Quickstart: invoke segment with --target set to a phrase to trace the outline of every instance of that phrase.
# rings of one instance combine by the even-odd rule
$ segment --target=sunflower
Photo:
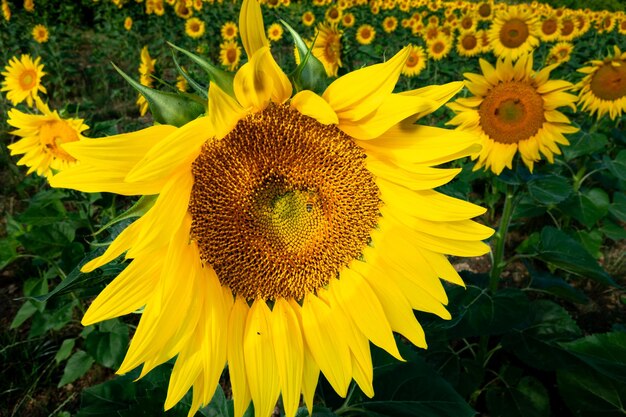
[[[7,0],[2,0],[2,7],[1,5],[2,13],[4,18],[6,22],[10,21],[11,17],[11,10]]]
[[[603,34],[612,32],[616,26],[616,20],[614,16],[611,12],[606,11],[601,14],[599,19],[596,22],[596,29],[599,34]]]
[[[55,176],[51,184],[91,192],[107,191],[127,195],[159,195],[153,207],[124,230],[101,256],[82,266],[82,271],[91,271],[125,253],[132,262],[91,304],[82,321],[86,325],[144,308],[119,374],[143,365],[142,374],[176,356],[164,408],[169,409],[193,386],[192,414],[210,401],[227,361],[233,395],[235,416],[241,417],[252,400],[256,416],[270,416],[280,395],[286,417],[294,417],[302,395],[310,411],[320,371],[340,396],[346,396],[352,378],[369,397],[373,395],[370,341],[400,359],[392,331],[425,348],[425,336],[413,313],[413,308],[448,318],[446,293],[439,278],[462,285],[462,280],[443,255],[476,256],[489,251],[483,242],[493,231],[470,220],[486,210],[432,190],[452,179],[459,170],[432,167],[476,152],[476,136],[413,123],[436,109],[462,88],[462,83],[426,87],[398,94],[392,92],[410,51],[407,47],[384,63],[359,69],[333,81],[321,95],[305,89],[294,95],[291,83],[270,54],[258,2],[243,0],[240,21],[241,37],[249,60],[234,76],[232,96],[210,83],[207,114],[179,128],[162,124],[133,133],[67,144],[64,148],[82,163]]]
[[[546,64],[550,65],[553,64],[558,64],[570,61],[571,54],[574,48],[573,44],[568,42],[559,42],[553,46],[550,50],[546,59]]]
[[[155,70],[156,59],[152,59],[149,53],[147,46],[144,46],[141,51],[140,58],[139,75],[140,73],[140,83],[145,86],[151,87],[153,83],[153,79],[152,75]],[[140,115],[143,116],[147,111],[148,107],[148,103],[143,95],[139,93],[136,103],[138,106],[140,111]]]
[[[626,35],[626,15],[619,20],[619,21],[617,25],[618,31],[621,35]]]
[[[456,49],[459,55],[469,57],[474,56],[481,52],[482,48],[480,43],[480,39],[475,31],[462,31],[458,36],[456,47]]]
[[[193,13],[193,10],[191,6],[190,8],[190,4],[188,5],[186,0],[177,0],[175,4],[174,3],[174,8],[175,14],[179,17],[184,19],[188,19],[192,17]]]
[[[464,31],[472,31],[476,29],[478,23],[478,19],[475,13],[471,12],[467,13],[465,13],[461,18],[459,22],[460,29]]]
[[[542,41],[546,42],[550,42],[556,40],[560,36],[561,28],[561,22],[554,12],[552,13],[542,19],[539,26],[539,36]]]
[[[532,71],[533,60],[532,55],[522,55],[514,65],[510,58],[502,58],[497,61],[495,68],[485,60],[479,60],[483,75],[466,73],[466,86],[474,96],[467,98],[461,98],[448,105],[457,115],[447,123],[458,126],[459,130],[472,132],[481,135],[482,151],[472,156],[479,159],[474,169],[484,167],[499,175],[505,167],[512,168],[512,160],[518,150],[523,161],[532,172],[534,163],[541,159],[540,152],[552,164],[554,154],[561,154],[557,144],[568,145],[569,143],[563,134],[577,132],[577,128],[571,126],[569,119],[556,108],[567,106],[575,110],[575,96],[566,92],[573,87],[571,83],[561,80],[549,80],[550,73],[557,65],[548,66],[534,75]]]
[[[34,0],[24,0],[23,5],[24,10],[31,13],[34,12],[35,8]]]
[[[27,174],[34,172],[41,176],[51,179],[54,171],[61,171],[74,164],[77,161],[62,148],[62,144],[83,140],[81,133],[89,127],[80,119],[62,119],[56,111],[50,111],[49,107],[37,96],[34,103],[41,114],[26,114],[15,108],[9,110],[7,123],[18,129],[10,133],[23,138],[7,147],[13,155],[24,155],[16,164],[29,166]]]
[[[598,119],[608,112],[611,119],[613,120],[621,116],[623,112],[626,112],[626,52],[622,53],[618,47],[614,45],[614,54],[608,56],[602,60],[595,60],[590,62],[591,65],[578,69],[579,72],[586,74],[582,80],[576,85],[579,90],[578,102],[583,111],[587,111],[592,115],[597,112]]]
[[[38,96],[39,92],[46,93],[46,89],[41,83],[41,78],[46,74],[43,70],[43,64],[40,64],[41,57],[38,57],[33,61],[29,55],[23,54],[20,59],[15,56],[10,59],[8,64],[5,68],[5,72],[0,73],[5,77],[0,91],[7,91],[7,99],[11,101],[14,106],[26,100],[29,107],[32,107],[34,98]]]
[[[478,5],[476,9],[478,15],[481,20],[489,20],[492,18],[493,6],[493,0],[487,0],[489,1],[484,1],[478,4]]]
[[[337,75],[338,68],[342,66],[341,57],[341,42],[342,32],[338,30],[335,24],[319,24],[317,28],[317,35],[312,50],[312,54],[319,59],[322,63],[326,72],[329,77],[336,77]]]
[[[205,24],[201,19],[194,17],[190,17],[192,18],[187,19],[185,23],[185,33],[190,37],[195,39],[199,38],[203,36],[205,32]]]
[[[301,19],[303,24],[308,27],[309,26],[313,25],[313,24],[315,21],[315,16],[311,11],[307,11],[305,12],[304,12]]]
[[[326,21],[332,24],[335,24],[341,21],[343,14],[342,10],[336,5],[332,5],[326,10],[325,15],[325,17]]]
[[[441,32],[438,36],[428,42],[427,43],[427,49],[428,55],[432,60],[438,61],[442,59],[447,56],[450,52],[452,47],[452,41],[449,37],[442,33]]]
[[[580,36],[588,32],[590,28],[591,23],[587,16],[584,12],[579,12],[565,17],[562,21],[561,36],[560,34],[559,40],[564,41],[568,41],[572,40],[576,36]]]
[[[267,32],[267,38],[271,41],[278,41],[282,38],[283,34],[283,30],[282,26],[278,23],[273,23],[268,27]]]
[[[238,31],[237,24],[233,22],[229,21],[224,23],[221,27],[220,31],[221,35],[224,40],[232,40],[236,38],[238,33]]]
[[[124,26],[125,30],[129,31],[132,29],[133,21],[132,17],[128,16],[127,16],[124,21]]]
[[[48,30],[45,26],[41,24],[38,24],[33,27],[32,34],[34,40],[38,43],[43,43],[47,42],[49,38],[49,34]]]
[[[421,46],[417,46],[411,45],[410,52],[408,57],[402,70],[402,74],[403,74],[409,77],[413,77],[419,75],[423,70],[426,66],[427,57],[425,51]]]
[[[509,6],[507,9],[496,12],[496,16],[489,30],[489,39],[495,54],[500,57],[508,57],[514,60],[520,56],[530,52],[540,43],[537,37],[538,29],[538,19],[528,9],[518,6]]]
[[[354,26],[355,22],[355,17],[353,13],[345,13],[343,16],[341,21],[343,26],[346,28],[350,28],[350,27]]]
[[[367,24],[362,24],[364,25],[359,26],[357,30],[356,37],[357,42],[362,45],[368,45],[372,43],[375,37],[376,33],[375,29],[371,25]]]
[[[383,30],[387,33],[391,33],[395,31],[398,25],[398,21],[396,17],[394,16],[388,16],[383,20],[382,24]]]
[[[233,71],[236,69],[239,64],[242,52],[240,47],[236,41],[230,40],[231,41],[226,41],[220,44],[220,61],[222,65],[228,68],[228,70]]]

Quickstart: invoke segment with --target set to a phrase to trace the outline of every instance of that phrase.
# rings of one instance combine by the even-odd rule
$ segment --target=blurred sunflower
[[[38,57],[33,61],[29,55],[23,54],[19,60],[15,55],[9,60],[9,64],[5,67],[5,71],[1,73],[4,77],[0,91],[7,91],[6,97],[14,106],[25,100],[30,108],[32,107],[34,98],[36,98],[40,92],[45,94],[47,92],[45,88],[41,83],[41,78],[46,74],[43,70],[44,65],[40,63],[41,57]]]
[[[139,65],[140,82],[143,86],[152,87],[153,81],[152,75],[155,71],[156,59],[152,59],[149,53],[147,46],[144,46],[141,51],[140,56],[140,67]],[[139,108],[141,117],[145,115],[148,109],[149,105],[145,98],[142,94],[138,94],[138,98],[136,103]]]
[[[349,28],[355,25],[355,17],[353,13],[346,13],[345,15],[344,13],[342,20],[341,19],[342,24],[345,28]]]
[[[133,22],[132,17],[128,16],[127,16],[124,21],[124,26],[125,30],[130,31],[132,28]]]
[[[626,35],[626,15],[619,20],[619,21],[617,25],[618,31],[621,35]]]
[[[582,110],[588,112],[592,115],[597,112],[597,117],[599,118],[608,113],[611,119],[613,120],[621,116],[623,112],[626,112],[626,52],[622,53],[618,47],[614,45],[614,54],[608,56],[602,60],[598,60],[590,61],[590,65],[577,70],[586,76],[576,85],[579,90],[578,102]]]
[[[553,46],[550,50],[546,59],[546,64],[550,65],[553,64],[558,64],[570,61],[571,54],[574,48],[573,44],[566,42],[559,42]]]
[[[452,47],[452,40],[442,32],[433,39],[427,42],[427,52],[429,57],[437,62],[447,56],[450,52]]]
[[[278,41],[282,38],[283,34],[283,30],[282,26],[278,23],[273,23],[268,27],[267,32],[267,38],[271,41]]]
[[[362,45],[368,45],[372,43],[375,37],[376,33],[375,29],[371,25],[367,24],[363,24],[357,28],[356,37],[357,42]]]
[[[23,5],[24,10],[31,13],[34,12],[35,8],[34,0],[24,0]]]
[[[398,332],[417,346],[426,347],[425,336],[414,315],[413,308],[448,318],[447,298],[440,278],[462,285],[462,280],[443,254],[474,257],[489,251],[483,242],[493,231],[470,220],[486,210],[432,190],[452,179],[460,170],[432,168],[477,151],[476,136],[413,123],[435,110],[463,87],[459,82],[393,94],[393,90],[410,51],[407,47],[384,63],[359,69],[332,82],[321,96],[307,89],[294,94],[290,81],[272,57],[264,31],[260,5],[254,0],[243,0],[240,18],[241,39],[249,59],[234,76],[232,96],[210,83],[207,114],[179,128],[162,124],[133,133],[67,144],[64,148],[82,163],[53,177],[52,186],[76,188],[87,192],[109,191],[127,195],[159,195],[153,207],[122,232],[102,255],[81,267],[89,272],[123,254],[133,262],[93,301],[82,321],[85,325],[125,314],[144,307],[129,350],[118,372],[124,373],[143,364],[142,375],[175,356],[165,407],[169,410],[193,387],[191,415],[211,400],[227,361],[236,417],[241,417],[252,400],[256,417],[270,416],[280,395],[286,417],[295,417],[302,393],[310,412],[320,371],[340,396],[346,396],[352,378],[366,395],[373,396],[370,342],[400,359],[393,332]]]
[[[205,32],[205,24],[201,19],[194,17],[190,17],[192,18],[187,19],[185,23],[185,33],[190,37],[195,39],[199,38],[203,36]]]
[[[225,22],[221,27],[220,31],[221,35],[224,40],[232,40],[236,38],[238,33],[238,29],[236,23],[232,22],[228,21],[230,22]]]
[[[325,17],[326,21],[332,24],[335,24],[340,22],[342,18],[343,14],[342,10],[336,5],[330,5],[332,6],[328,7],[325,13]]]
[[[321,61],[328,76],[332,77],[336,77],[337,75],[338,68],[342,66],[341,57],[341,42],[342,32],[336,28],[336,24],[319,24],[316,31],[316,35],[312,50],[312,54]]]
[[[49,38],[49,34],[48,30],[45,26],[41,24],[38,24],[33,27],[32,34],[34,40],[39,43],[43,43],[47,42]]]
[[[509,6],[507,9],[496,12],[495,18],[489,30],[489,39],[493,49],[494,54],[499,57],[507,57],[515,61],[520,56],[530,52],[539,45],[539,41],[537,37],[538,29],[538,22],[537,17],[532,14],[529,9],[521,6]]]
[[[575,96],[565,92],[573,87],[571,83],[561,80],[549,80],[550,73],[557,65],[546,67],[536,74],[532,73],[533,58],[530,54],[521,56],[514,65],[509,57],[498,60],[495,68],[485,60],[480,59],[482,74],[465,73],[465,85],[474,96],[466,98],[460,98],[447,106],[457,114],[448,124],[456,125],[459,130],[472,132],[481,136],[482,150],[471,157],[478,160],[474,170],[484,167],[499,175],[505,167],[512,168],[512,160],[518,150],[523,161],[532,172],[534,163],[541,159],[541,152],[549,162],[553,164],[553,155],[561,153],[557,144],[568,145],[569,141],[562,134],[575,132],[579,129],[572,126],[568,118],[556,108],[567,106],[575,110]]]
[[[479,3],[476,9],[478,15],[481,20],[491,20],[492,18],[493,6],[493,0],[489,0],[487,1],[483,1]]]
[[[34,172],[49,179],[53,176],[53,171],[61,171],[74,164],[76,160],[63,149],[61,145],[83,139],[81,133],[89,127],[80,119],[62,119],[57,111],[50,111],[49,107],[37,96],[34,103],[41,114],[26,114],[15,108],[9,110],[7,123],[18,129],[10,133],[23,138],[7,147],[13,155],[24,155],[16,164],[29,166],[27,174]]]
[[[469,57],[474,56],[481,52],[482,48],[480,44],[480,40],[477,35],[475,31],[462,31],[458,36],[456,47],[456,49],[459,55]]]
[[[2,0],[2,7],[1,5],[2,13],[4,18],[6,22],[10,21],[11,17],[11,10],[7,0]]]
[[[402,74],[411,77],[419,75],[423,70],[426,66],[427,57],[424,49],[420,46],[411,45],[409,55],[402,70]]]
[[[559,40],[564,41],[571,41],[574,37],[583,35],[589,31],[591,23],[587,16],[583,11],[578,13],[567,16],[562,19],[562,25]]]
[[[539,27],[539,36],[542,41],[546,42],[550,42],[556,40],[560,36],[561,28],[561,24],[560,20],[555,13],[552,13],[542,18]]]
[[[303,13],[302,18],[302,22],[306,27],[313,25],[313,24],[315,21],[315,16],[311,11],[307,11]]]
[[[478,20],[477,16],[472,12],[468,12],[464,14],[463,14],[459,22],[459,26],[461,30],[468,31],[472,31],[476,29],[477,28]]]
[[[220,44],[220,61],[221,65],[227,67],[229,71],[234,71],[239,64],[242,52],[240,47],[236,41],[230,40],[231,41],[226,41]]]
[[[398,21],[396,17],[394,16],[388,16],[383,20],[382,24],[383,30],[387,33],[391,33],[395,31],[398,25]]]
[[[193,13],[193,10],[190,3],[189,5],[186,0],[176,0],[174,7],[175,14],[179,17],[184,19],[188,19],[192,17]]]

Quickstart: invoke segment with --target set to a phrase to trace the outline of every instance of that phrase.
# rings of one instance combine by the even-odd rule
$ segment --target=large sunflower
[[[0,73],[5,77],[0,91],[7,91],[7,99],[11,101],[14,106],[26,100],[29,107],[33,107],[33,100],[38,96],[39,92],[43,93],[47,93],[46,88],[41,83],[41,78],[46,74],[43,70],[43,64],[40,64],[41,57],[38,57],[33,61],[29,55],[23,54],[20,59],[15,56],[10,59],[8,64],[5,68],[5,72]]]
[[[61,171],[74,164],[77,160],[66,152],[61,145],[83,139],[81,133],[89,127],[80,119],[64,119],[55,111],[51,111],[48,106],[37,97],[35,101],[36,106],[41,114],[26,114],[14,108],[9,110],[7,123],[18,129],[10,133],[23,138],[7,147],[13,155],[24,155],[16,164],[29,166],[28,174],[33,172],[51,179],[54,171]]]
[[[614,55],[608,56],[603,60],[598,60],[590,61],[591,65],[578,69],[579,72],[586,74],[584,78],[576,85],[579,90],[578,101],[583,111],[587,111],[592,115],[597,112],[598,119],[608,112],[611,119],[615,119],[621,116],[623,112],[626,112],[626,52],[622,53],[618,47],[614,45]]]
[[[532,14],[532,12],[524,6],[510,6],[507,8],[496,12],[495,18],[489,30],[489,38],[494,54],[500,57],[507,57],[514,60],[521,56],[530,52],[539,45],[538,34],[538,17]]]
[[[448,105],[457,115],[447,123],[457,126],[461,130],[481,135],[482,151],[472,156],[479,159],[474,169],[485,167],[499,175],[505,167],[512,168],[512,159],[518,151],[526,165],[532,170],[534,163],[541,159],[540,152],[552,163],[554,154],[561,154],[557,144],[568,145],[569,143],[563,134],[577,132],[577,128],[571,126],[569,119],[556,108],[567,106],[575,110],[576,96],[565,92],[573,87],[571,83],[561,80],[549,80],[550,73],[557,65],[549,66],[534,74],[532,70],[533,62],[532,55],[524,55],[514,65],[509,58],[499,59],[495,68],[485,60],[479,60],[483,75],[466,73],[466,86],[474,96],[467,98],[460,98]]]
[[[431,167],[473,153],[477,147],[475,135],[414,124],[414,120],[437,109],[463,86],[459,82],[396,94],[392,92],[410,51],[406,47],[388,61],[352,72],[332,82],[321,95],[305,89],[293,95],[293,86],[271,56],[259,5],[255,0],[244,0],[240,16],[241,38],[249,60],[236,73],[230,95],[211,82],[207,114],[179,128],[162,124],[134,133],[65,145],[80,164],[53,177],[52,186],[73,188],[87,192],[106,191],[129,195],[158,195],[154,207],[124,230],[102,255],[82,267],[83,271],[94,270],[124,253],[133,262],[94,300],[82,321],[85,325],[129,313],[144,306],[141,319],[119,373],[124,373],[143,364],[142,376],[159,364],[176,356],[165,406],[170,409],[193,386],[191,414],[210,401],[227,361],[237,417],[242,415],[252,399],[256,416],[270,416],[281,394],[286,416],[294,417],[302,395],[310,409],[320,370],[340,396],[345,396],[352,378],[369,397],[373,395],[369,341],[400,358],[392,333],[396,331],[418,346],[426,347],[424,334],[413,314],[413,308],[448,318],[446,294],[439,278],[461,285],[462,281],[444,255],[475,256],[489,251],[483,242],[493,231],[470,220],[485,210],[432,190],[452,179],[459,170]]]

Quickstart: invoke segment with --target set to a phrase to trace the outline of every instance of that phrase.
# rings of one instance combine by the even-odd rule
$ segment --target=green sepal
[[[192,53],[169,42],[167,42],[170,47],[183,53],[207,72],[211,81],[218,85],[220,89],[232,97],[234,97],[233,83],[234,79],[234,73],[225,71],[216,67],[206,60]]]
[[[155,121],[161,124],[167,124],[180,127],[193,120],[202,114],[206,112],[206,104],[199,99],[189,94],[164,92],[147,87],[134,80],[113,64],[114,67],[123,78],[135,89],[144,96],[149,105],[152,114]]]
[[[300,58],[300,63],[290,75],[290,77],[297,91],[310,90],[320,95],[327,87],[329,79],[321,61],[312,54],[312,48],[309,48],[299,34],[285,21],[281,19],[280,22],[285,26],[292,36]]]
[[[159,195],[146,195],[141,197],[134,205],[124,212],[117,216],[106,224],[93,234],[94,237],[106,230],[112,226],[124,220],[129,219],[135,217],[140,217],[150,210],[156,201]]]
[[[204,99],[208,101],[208,87],[200,85],[199,83],[189,76],[187,72],[183,70],[179,64],[177,59],[174,53],[172,53],[173,62],[178,72],[194,90],[198,94]]]

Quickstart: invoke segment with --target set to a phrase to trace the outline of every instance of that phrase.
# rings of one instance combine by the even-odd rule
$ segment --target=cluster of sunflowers
[[[626,55],[616,45],[612,54],[578,70],[585,75],[578,83],[550,79],[551,72],[567,58],[572,45],[558,45],[544,69],[533,70],[533,51],[540,42],[571,41],[594,25],[597,31],[626,30],[625,14],[589,14],[539,5],[507,6],[502,4],[410,0],[314,2],[325,18],[308,40],[287,24],[264,26],[260,2],[243,0],[238,25],[229,20],[221,26],[220,67],[186,49],[171,47],[205,70],[210,80],[208,90],[179,66],[178,94],[152,90],[156,63],[145,46],[141,51],[140,82],[129,80],[138,90],[141,115],[150,108],[156,125],[135,132],[101,138],[84,138],[84,120],[62,117],[43,102],[43,65],[29,56],[14,57],[5,69],[2,90],[15,107],[23,102],[40,113],[31,115],[13,107],[7,118],[20,140],[8,146],[13,155],[23,155],[18,163],[47,178],[52,187],[150,197],[152,207],[121,232],[102,255],[81,266],[83,272],[92,271],[123,255],[131,262],[92,302],[81,323],[87,325],[144,309],[119,374],[143,365],[142,374],[175,357],[165,408],[172,408],[192,388],[191,415],[211,400],[224,366],[228,364],[236,416],[242,416],[252,401],[256,416],[270,416],[280,396],[286,416],[295,416],[302,397],[310,412],[320,372],[338,394],[345,397],[352,379],[369,398],[374,395],[370,342],[402,360],[393,333],[398,333],[417,346],[426,348],[426,337],[412,310],[426,311],[448,320],[447,297],[441,280],[463,286],[462,279],[445,256],[481,256],[490,250],[484,242],[494,231],[474,221],[485,209],[434,190],[452,180],[460,169],[435,167],[468,156],[497,174],[512,166],[517,152],[531,171],[543,155],[550,163],[577,129],[559,108],[567,107],[617,119],[626,109]],[[384,62],[341,74],[344,31],[356,25],[359,7],[376,16],[395,11],[408,17],[384,16],[379,29],[385,34],[404,28],[413,41]],[[458,55],[467,56],[489,53],[496,55],[495,65],[480,59],[481,74],[465,73],[466,80],[394,93],[400,75],[418,76],[429,57],[438,61],[450,52],[456,35]],[[162,15],[168,4],[185,22],[186,34],[195,39],[205,35],[205,22],[192,15],[206,8],[208,2],[144,0],[146,14]],[[271,43],[281,40],[284,26],[295,41],[296,68],[286,75],[271,53]],[[446,105],[454,112],[453,131],[417,123],[443,106],[465,87],[471,94]],[[369,23],[356,27],[355,40],[366,46],[376,40],[377,27]],[[307,9],[301,16],[303,27],[312,27],[319,13]],[[267,8],[291,7],[289,1],[263,1]],[[2,0],[7,21],[11,10]],[[125,19],[126,30],[132,30],[132,20]],[[242,44],[248,58],[241,64]],[[114,1],[123,10],[126,2]]]

